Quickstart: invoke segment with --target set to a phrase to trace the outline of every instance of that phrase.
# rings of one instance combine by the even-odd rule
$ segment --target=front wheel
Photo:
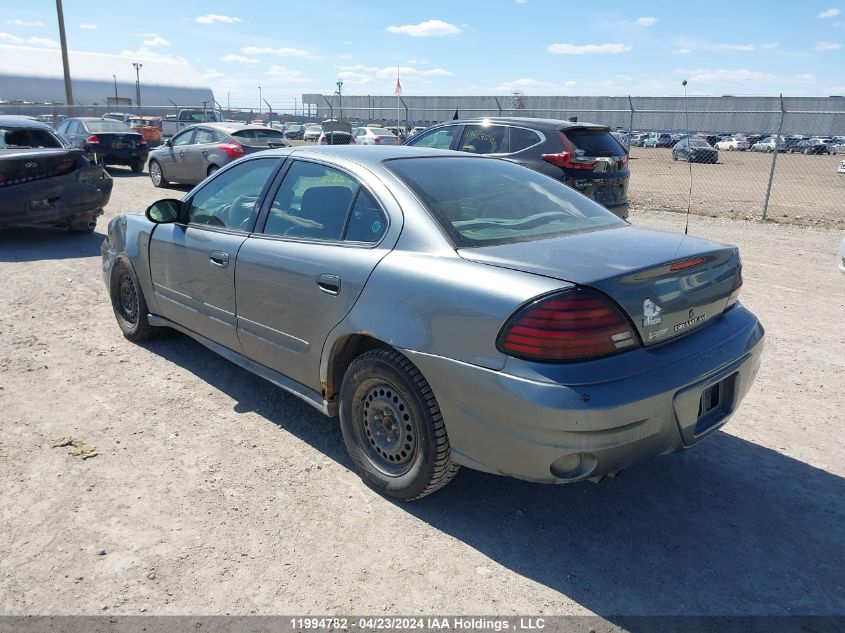
[[[148,319],[148,308],[136,276],[130,265],[123,261],[117,261],[112,271],[110,287],[110,297],[117,322],[126,339],[134,342],[138,342],[152,338],[159,334],[160,328],[150,325]]]
[[[355,470],[365,482],[379,493],[402,500],[418,499],[439,489],[453,478],[459,467],[451,461],[450,447],[443,418],[430,386],[410,360],[396,350],[376,349],[359,356],[349,367],[343,379],[340,396],[340,423],[345,444]]]

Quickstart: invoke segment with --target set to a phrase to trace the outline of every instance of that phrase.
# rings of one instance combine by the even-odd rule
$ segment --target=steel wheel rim
[[[131,325],[136,325],[138,317],[138,300],[137,293],[134,282],[128,274],[124,274],[119,281],[118,306],[121,316],[125,321]]]
[[[373,381],[361,386],[360,408],[356,417],[360,442],[371,464],[384,473],[394,477],[403,475],[409,471],[419,450],[419,436],[418,427],[410,405],[398,389],[388,383],[379,381]]]
[[[154,185],[160,185],[162,177],[161,169],[157,162],[153,162],[150,167],[150,176],[153,181]]]

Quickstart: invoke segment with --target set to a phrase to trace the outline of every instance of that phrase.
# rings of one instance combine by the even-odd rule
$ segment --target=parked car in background
[[[221,113],[213,109],[191,108],[180,109],[177,115],[169,115],[164,118],[162,124],[162,136],[166,138],[174,136],[179,131],[193,124],[208,122],[222,122],[222,117]]]
[[[845,274],[845,238],[843,238],[840,244],[839,249],[839,260],[840,258],[839,267],[839,271],[843,274]],[[844,160],[840,168],[845,167],[845,162]]]
[[[794,145],[788,150],[792,153],[802,153],[807,155],[830,154],[829,145],[819,140],[811,140],[809,139],[800,141]]]
[[[385,126],[385,129],[389,130],[393,134],[397,136],[399,140],[399,145],[406,140],[407,136],[404,128],[395,126]]]
[[[408,138],[410,138],[426,130],[428,128],[421,126],[415,126],[410,129],[410,130],[408,134]]]
[[[718,151],[707,143],[703,138],[697,137],[688,137],[677,142],[672,149],[672,156],[673,160],[682,160],[690,162],[705,163],[714,163],[718,162]]]
[[[774,152],[777,148],[778,144],[774,137],[768,137],[754,143],[751,147],[751,151],[756,152],[766,152],[770,153]]]
[[[116,120],[88,117],[68,118],[58,126],[57,132],[73,146],[84,150],[92,154],[97,162],[103,165],[125,165],[130,167],[133,172],[138,173],[142,172],[148,156],[148,147],[145,137],[127,124]]]
[[[154,186],[163,187],[174,181],[185,184],[196,184],[225,165],[245,155],[270,149],[290,146],[281,131],[267,127],[233,123],[207,123],[193,126],[185,129],[159,147],[150,152],[149,169],[150,177]]]
[[[662,133],[652,132],[643,140],[643,147],[664,148],[672,147],[673,141],[671,134],[667,133]]]
[[[841,136],[834,136],[828,145],[830,152],[835,155],[838,154],[845,154],[845,137]]]
[[[304,126],[300,124],[290,124],[286,126],[284,133],[285,138],[292,140],[302,140],[304,133]]]
[[[843,160],[839,165],[837,172],[839,176],[845,176],[845,160]]]
[[[303,140],[308,141],[318,141],[322,133],[322,126],[319,124],[306,124],[303,134]]]
[[[318,139],[319,145],[342,145],[357,144],[352,132],[352,126],[348,122],[331,119],[322,122],[321,127],[321,133]]]
[[[715,148],[719,150],[732,151],[744,151],[750,148],[749,142],[742,137],[734,136],[716,143]]]
[[[148,147],[152,148],[161,144],[162,132],[162,118],[149,116],[136,116],[129,118],[128,123],[131,128],[143,135],[147,142]]]
[[[129,113],[110,112],[102,115],[102,119],[116,120],[122,122],[128,122],[133,115]]]
[[[507,160],[408,147],[334,148],[305,147],[250,156],[225,168],[183,198],[157,201],[144,214],[114,217],[101,250],[103,277],[119,329],[131,342],[151,338],[162,327],[174,328],[307,402],[328,416],[339,415],[341,432],[352,466],[366,484],[388,497],[417,500],[449,483],[461,465],[537,482],[564,483],[594,479],[697,444],[726,424],[759,373],[765,334],[757,318],[739,303],[741,264],[738,248],[695,237],[632,226],[558,181]]]
[[[0,222],[0,227],[28,225],[66,227],[72,232],[89,233],[94,231],[99,217],[110,198],[113,181],[101,166],[87,158],[83,150],[70,147],[58,137],[55,131],[47,124],[22,118],[0,116]]]
[[[387,128],[366,126],[362,128],[356,128],[354,138],[356,144],[365,145],[399,145],[399,138]]]
[[[471,153],[504,157],[513,162],[524,165],[561,181],[624,218],[628,216],[628,200],[627,193],[629,180],[628,157],[625,150],[611,134],[608,127],[588,123],[516,117],[491,118],[451,121],[433,126],[405,143],[410,146],[458,150]]]

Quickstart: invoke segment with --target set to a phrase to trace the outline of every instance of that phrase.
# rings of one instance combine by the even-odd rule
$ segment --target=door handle
[[[221,251],[211,251],[209,254],[209,259],[211,264],[219,267],[224,268],[228,266],[229,262],[229,254],[225,252]]]
[[[316,282],[321,291],[331,295],[338,295],[341,289],[341,281],[339,276],[329,274],[319,275]]]

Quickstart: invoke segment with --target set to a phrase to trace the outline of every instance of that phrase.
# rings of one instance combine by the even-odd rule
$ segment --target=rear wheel
[[[452,479],[459,467],[451,461],[450,448],[444,422],[432,390],[423,376],[408,358],[393,349],[376,349],[359,356],[349,367],[343,379],[340,397],[340,421],[345,444],[357,473],[371,487],[382,494],[402,500],[416,499],[434,492]]]
[[[160,333],[160,328],[149,325],[147,305],[136,276],[131,267],[125,261],[118,261],[113,268],[110,286],[110,295],[114,312],[119,326],[126,338],[134,342],[138,342],[152,338]]]
[[[143,171],[144,163],[143,161],[136,161],[130,164],[130,168],[133,173],[140,173]]]
[[[208,167],[207,172],[207,176],[211,176],[212,175],[217,171],[219,170],[219,166],[213,164]]]
[[[158,188],[166,186],[169,184],[165,177],[160,164],[155,160],[151,160],[149,166],[149,172],[150,178],[154,186]]]

